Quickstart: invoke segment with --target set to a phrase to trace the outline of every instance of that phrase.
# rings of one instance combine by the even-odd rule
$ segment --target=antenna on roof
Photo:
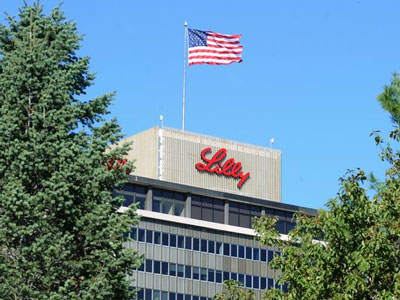
[[[272,149],[272,145],[273,145],[275,141],[274,138],[270,138],[269,142],[270,146],[271,150]]]
[[[163,121],[163,115],[161,115],[160,114],[159,119],[161,123],[161,128],[165,127],[164,126]]]

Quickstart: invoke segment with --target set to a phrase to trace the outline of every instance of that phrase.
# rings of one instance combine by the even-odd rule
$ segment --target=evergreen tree
[[[117,212],[122,200],[112,197],[112,191],[122,186],[133,164],[122,161],[130,145],[124,145],[111,151],[106,149],[121,138],[120,129],[115,120],[107,121],[103,118],[114,94],[108,94],[86,102],[79,99],[94,80],[94,75],[89,72],[89,58],[78,56],[81,38],[77,33],[76,25],[66,20],[59,8],[55,8],[48,16],[44,14],[41,6],[37,3],[21,7],[18,17],[7,17],[7,24],[0,27],[0,299],[131,299],[131,294],[127,275],[142,261],[137,254],[123,244],[128,240],[122,236],[137,220],[134,208],[123,214]]]

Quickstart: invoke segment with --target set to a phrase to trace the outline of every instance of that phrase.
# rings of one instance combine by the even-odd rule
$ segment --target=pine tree
[[[107,109],[115,94],[109,94],[86,101],[80,99],[95,78],[89,71],[89,58],[77,56],[81,41],[75,23],[66,20],[59,7],[54,9],[49,15],[45,15],[41,6],[37,4],[22,6],[17,17],[8,17],[6,24],[0,27],[0,299],[131,299],[128,274],[142,262],[138,255],[124,245],[128,239],[122,236],[137,219],[134,208],[123,214],[117,212],[122,199],[112,197],[112,191],[122,186],[132,165],[121,162],[130,145],[124,145],[109,152],[108,147],[121,139],[120,129],[115,120],[105,121]]]

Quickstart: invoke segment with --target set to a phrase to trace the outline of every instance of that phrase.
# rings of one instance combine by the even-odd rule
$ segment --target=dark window
[[[176,240],[177,236],[174,234],[170,234],[170,247],[176,247]]]
[[[162,291],[161,294],[161,300],[168,300],[168,292],[166,292]]]
[[[259,289],[259,277],[257,276],[253,276],[253,288],[255,289]]]
[[[145,240],[145,230],[143,229],[139,229],[138,239],[140,242],[144,242]]]
[[[208,269],[208,281],[210,282],[214,282],[215,278],[213,277],[215,277],[215,273],[214,269]]]
[[[224,201],[207,197],[196,196],[192,196],[192,218],[213,222],[224,223]]]
[[[222,271],[218,270],[216,270],[216,282],[218,283],[222,283]]]
[[[230,251],[230,244],[226,243],[224,243],[224,253],[222,253],[226,256],[229,256],[230,255],[229,251],[230,253],[229,249]]]
[[[185,268],[185,278],[191,279],[192,277],[191,270],[191,266],[186,265]]]
[[[179,235],[178,238],[178,248],[184,248],[184,236]]]
[[[200,274],[199,267],[193,267],[193,279],[199,280],[200,276]]]
[[[147,190],[145,187],[137,186],[135,186],[131,184],[126,184],[124,187],[122,192],[124,199],[124,201],[122,205],[127,207],[134,203],[139,203],[138,207],[139,209],[143,209],[146,196]]]
[[[185,210],[185,196],[181,193],[166,191],[167,190],[153,189],[153,211],[180,216],[184,216]]]
[[[280,220],[276,223],[275,227],[278,232],[283,234],[287,233],[285,231],[285,222]]]
[[[152,300],[152,290],[150,289],[146,289],[145,292],[146,297],[144,298],[147,300]]]
[[[258,260],[256,261],[260,260],[259,253],[259,249],[257,248],[253,248],[253,260]]]
[[[191,295],[185,295],[185,300],[192,300],[191,297]]]
[[[229,272],[224,271],[223,274],[223,280],[225,281],[230,279],[229,276]]]
[[[232,244],[231,247],[231,256],[233,257],[237,257],[237,245]]]
[[[274,254],[272,250],[268,250],[268,262],[271,262],[273,260],[274,256]]]
[[[245,281],[245,285],[247,288],[251,288],[252,286],[252,276],[250,275],[246,275],[245,277],[246,279],[245,278],[246,283]]]
[[[288,285],[286,282],[283,286],[283,290],[284,292],[288,292],[289,290]]]
[[[147,230],[146,233],[146,242],[148,243],[152,243],[153,241],[153,231],[151,230]]]
[[[159,244],[157,245],[161,244],[161,233],[156,231],[154,233],[154,244]]]
[[[201,239],[201,251],[203,252],[207,252],[207,240]]]
[[[246,259],[252,259],[252,248],[250,247],[246,247]]]
[[[122,206],[127,207],[133,204],[134,202],[134,196],[132,195],[124,194],[123,197],[124,195],[124,200]]]
[[[145,266],[146,272],[150,272],[151,273],[152,271],[153,261],[149,259],[146,259]]]
[[[132,239],[136,241],[137,239],[137,228],[133,227],[132,226],[130,236]]]
[[[199,242],[200,242],[198,238],[193,238],[193,250],[198,251],[199,251]]]
[[[267,251],[265,249],[261,249],[261,261],[266,262],[267,260]]]
[[[292,222],[286,222],[286,232],[289,233],[293,228],[294,230],[294,228],[296,224]]]
[[[218,254],[222,254],[222,243],[220,242],[216,242],[216,249],[215,253]]]
[[[184,300],[184,295],[182,294],[177,294],[177,300]]]
[[[169,294],[169,300],[176,300],[176,294],[171,292]]]
[[[152,210],[155,212],[161,212],[161,201],[157,200],[153,200],[152,206]]]
[[[268,278],[268,289],[273,288],[274,288],[274,280],[272,278]]]
[[[239,258],[245,258],[245,247],[240,245],[239,246]]]
[[[167,246],[169,245],[168,239],[169,241],[169,237],[168,233],[162,233],[162,245]]]
[[[281,289],[281,285],[276,282],[275,285],[276,290],[277,289]]]
[[[207,269],[205,268],[201,268],[200,271],[201,271],[200,275],[200,279],[203,281],[207,281]]]
[[[193,300],[199,300],[199,296],[193,296]]]
[[[177,276],[180,277],[184,277],[184,265],[178,264],[177,269]]]
[[[142,289],[140,289],[137,294],[137,299],[139,300],[143,300],[144,298],[144,290]]]
[[[164,275],[168,275],[168,263],[166,262],[162,262],[162,274]]]
[[[244,287],[245,281],[245,275],[243,274],[239,274],[238,279],[238,281],[242,283]]]
[[[265,282],[267,282],[265,277],[261,277],[261,288],[262,290],[266,289],[267,285],[267,283]]]
[[[186,249],[191,250],[192,248],[192,238],[190,236],[186,236],[185,241],[186,239],[185,247]]]
[[[144,272],[144,261],[141,266],[140,266],[138,270]]]
[[[160,274],[160,261],[154,261],[154,273],[156,274]]]
[[[170,263],[169,269],[170,267],[169,275],[172,276],[176,276],[176,264]]]
[[[231,272],[231,280],[237,280],[237,273]]]
[[[214,245],[215,247],[215,242],[211,240],[209,240],[208,243],[208,251],[209,253],[213,253],[215,252]]]

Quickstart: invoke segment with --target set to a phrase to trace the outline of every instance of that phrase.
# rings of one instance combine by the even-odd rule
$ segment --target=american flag
[[[204,31],[192,29],[188,29],[189,43],[189,50],[188,61],[189,65],[202,64],[225,65],[235,62],[241,63],[242,47],[239,40],[242,35],[231,35],[221,34],[210,31]]]

